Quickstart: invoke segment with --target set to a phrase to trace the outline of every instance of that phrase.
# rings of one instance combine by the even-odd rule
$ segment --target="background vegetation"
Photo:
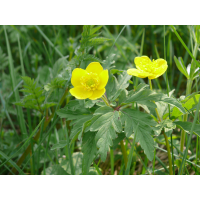
[[[126,174],[124,160],[119,141],[116,140],[109,152],[104,163],[98,155],[90,161],[84,158],[83,153],[89,150],[84,146],[91,145],[86,140],[70,136],[79,131],[80,127],[74,130],[70,122],[75,119],[71,117],[66,121],[66,127],[61,125],[65,120],[55,116],[55,111],[66,106],[72,97],[68,92],[68,87],[70,80],[71,69],[78,66],[83,68],[93,61],[97,61],[114,67],[112,72],[117,74],[121,70],[126,70],[134,66],[134,57],[142,55],[146,55],[153,59],[166,58],[168,65],[167,76],[162,76],[157,79],[152,80],[154,90],[166,93],[175,89],[173,96],[177,98],[186,95],[199,92],[199,75],[197,74],[191,87],[191,91],[187,94],[186,87],[188,83],[186,76],[180,72],[173,56],[181,57],[186,68],[193,60],[180,40],[181,38],[198,61],[198,39],[195,27],[191,26],[174,26],[180,37],[178,38],[171,26],[94,26],[95,32],[88,36],[86,28],[82,26],[30,26],[0,26],[0,138],[0,174]],[[138,141],[132,152],[131,145],[134,138],[124,139],[125,150],[129,156],[130,151],[132,156],[129,174],[169,174],[169,164],[163,135],[154,138],[156,149],[153,161],[149,161]],[[199,174],[200,144],[198,137],[194,133],[190,144],[183,174]],[[174,174],[178,174],[182,159],[180,148],[181,127],[177,127],[168,137],[171,149]],[[129,91],[133,89],[135,85],[142,83],[148,84],[148,80],[133,77],[130,81]],[[193,122],[195,113],[191,110],[188,121]],[[92,107],[91,102],[83,101],[88,108]],[[89,36],[99,38],[87,42]],[[88,171],[84,165],[91,163]],[[189,138],[186,132],[186,145]],[[81,127],[85,122],[79,122]],[[70,104],[70,106],[78,106]]]

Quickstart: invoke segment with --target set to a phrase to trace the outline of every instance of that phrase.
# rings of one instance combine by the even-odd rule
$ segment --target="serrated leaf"
[[[150,134],[149,133],[148,129],[145,129],[141,127],[138,127],[137,131],[138,131],[137,135],[137,139],[139,139],[141,147],[144,149],[144,153],[146,154],[148,159],[151,161],[153,160],[154,156],[154,141]]]
[[[112,144],[112,139],[115,139],[117,135],[116,135],[115,131],[110,122],[108,122],[104,124],[105,125],[101,127],[97,133],[96,138],[98,141],[97,140],[97,145],[99,148],[99,153],[101,156],[101,160],[104,162],[105,161],[107,156],[107,152],[109,151],[109,147],[112,146],[113,142]]]
[[[118,111],[114,111],[116,112],[109,112],[101,116],[91,125],[90,130],[91,131],[98,131],[96,135],[97,145],[98,148],[99,146],[99,153],[101,156],[102,161],[105,161],[107,154],[107,153],[109,150],[110,146],[112,146],[112,140],[116,138],[117,135],[116,134],[115,130],[120,132],[122,129],[121,121],[119,119],[119,115]]]
[[[124,114],[125,118],[125,126],[124,131],[126,135],[127,138],[131,136],[132,133],[133,135],[133,129],[134,131],[133,127],[134,123],[133,125],[132,120],[129,116],[125,115]]]
[[[142,112],[129,109],[124,109],[122,110],[121,110],[125,116],[125,133],[127,136],[127,137],[131,135],[132,133],[137,131],[137,138],[135,139],[139,140],[141,146],[144,150],[144,152],[149,160],[153,160],[154,154],[154,141],[150,134],[154,129],[153,129],[157,124],[149,114],[143,113]],[[126,132],[127,130],[127,134]]]
[[[122,130],[122,125],[120,120],[119,113],[118,111],[115,111],[113,117],[111,121],[112,125],[116,132],[120,133]]]
[[[159,102],[159,101],[167,103],[177,107],[182,113],[185,113],[185,110],[180,102],[178,102],[175,98],[171,97],[168,97],[168,95],[161,93],[156,93],[156,92],[146,88],[149,86],[145,84],[140,84],[136,89],[136,91],[133,91],[129,92],[127,99],[125,103],[137,102],[150,100],[152,101]]]
[[[192,126],[192,124],[194,123],[190,122],[176,121],[173,123],[180,127],[188,133],[190,133]],[[194,131],[194,133],[198,135],[200,138],[200,124],[195,124]]]
[[[91,131],[97,131],[103,126],[107,123],[110,123],[112,118],[114,114],[113,112],[109,112],[105,114],[100,117],[91,125],[90,130]]]
[[[113,112],[114,110],[114,109],[108,106],[105,106],[101,107],[97,109],[96,110],[94,114],[95,115],[101,115],[109,112]]]
[[[130,117],[140,125],[155,126],[157,125],[157,121],[156,123],[153,118],[150,115],[139,111],[126,108],[124,109],[122,109],[121,112],[122,112]]]

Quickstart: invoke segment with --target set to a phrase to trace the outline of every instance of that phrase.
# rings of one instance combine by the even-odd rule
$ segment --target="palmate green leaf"
[[[109,151],[109,147],[112,146],[113,142],[112,144],[112,139],[115,139],[117,136],[114,129],[111,124],[112,123],[105,123],[104,126],[101,127],[98,132],[96,138],[98,140],[97,145],[99,148],[99,153],[101,156],[101,160],[104,162],[105,161],[107,156],[107,152]]]
[[[99,146],[99,153],[101,156],[102,161],[105,161],[107,156],[107,152],[109,151],[110,146],[112,146],[112,140],[116,138],[117,136],[116,132],[120,132],[122,131],[122,127],[121,122],[119,116],[119,112],[117,111],[113,112],[107,112],[106,114],[102,114],[99,118],[97,114],[98,119],[91,125],[90,130],[91,131],[93,132],[98,131],[96,135],[97,145],[98,148]]]
[[[183,107],[186,108],[186,112],[188,111],[195,110],[200,98],[200,94],[193,94],[188,96],[183,100],[181,102]],[[183,113],[179,111],[175,106],[172,112],[171,117],[173,119],[179,118],[178,117],[183,115]]]
[[[178,102],[175,98],[171,97],[168,97],[168,95],[161,93],[156,93],[156,92],[149,89],[147,89],[148,85],[144,84],[140,84],[136,89],[136,91],[132,91],[128,93],[127,100],[124,102],[127,103],[136,102],[140,103],[141,101],[145,101],[149,100],[157,102],[158,101],[164,102],[172,105],[176,107],[183,113],[185,113],[185,110],[180,102]]]
[[[190,133],[192,126],[192,122],[187,122],[179,121],[175,121],[174,124],[175,124],[180,127],[182,127],[180,128],[184,130],[188,133]],[[200,137],[200,124],[195,124],[194,131],[194,133]]]
[[[136,127],[137,129],[137,138],[135,139],[139,140],[141,146],[144,150],[144,152],[147,156],[149,160],[153,160],[154,154],[154,141],[151,135],[150,134],[154,129],[151,127],[155,127],[157,124],[149,114],[143,113],[142,112],[129,109],[122,109],[121,111],[124,115],[125,127],[124,131],[126,135],[126,137],[128,137],[136,131]]]

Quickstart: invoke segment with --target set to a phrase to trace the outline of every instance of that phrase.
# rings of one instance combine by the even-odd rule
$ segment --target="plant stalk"
[[[120,143],[123,156],[125,165],[125,169],[127,167],[128,159],[128,158],[125,146],[124,145],[123,140],[121,140]]]
[[[180,151],[183,152],[185,140],[185,133],[186,133],[183,129],[181,132],[181,140]],[[186,96],[190,94],[191,93],[191,89],[193,81],[190,79],[187,80],[187,81]],[[186,122],[188,117],[188,114],[185,114],[183,117],[183,121]]]
[[[168,139],[165,133],[164,134],[165,140],[168,154],[169,168],[169,174],[172,175],[173,175],[172,164],[172,160],[171,155],[170,148],[169,144]],[[156,113],[159,120],[161,123],[161,119],[159,114],[157,108],[155,108]],[[149,79],[150,90],[151,89],[152,91],[152,86],[151,79]]]

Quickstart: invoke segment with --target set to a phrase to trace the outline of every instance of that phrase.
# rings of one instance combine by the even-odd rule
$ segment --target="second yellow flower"
[[[148,77],[150,79],[154,79],[160,76],[166,72],[168,66],[166,60],[162,59],[159,59],[151,61],[147,56],[142,56],[140,57],[136,57],[134,61],[137,69],[133,68],[134,69],[128,69],[127,72],[130,75],[136,76],[137,77],[144,78]]]

